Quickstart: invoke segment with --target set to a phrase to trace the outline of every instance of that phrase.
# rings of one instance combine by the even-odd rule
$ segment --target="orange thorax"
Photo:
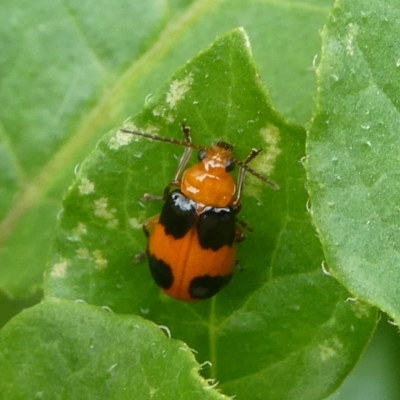
[[[220,208],[229,206],[233,201],[236,188],[235,182],[230,173],[226,171],[226,167],[231,155],[231,151],[217,146],[214,146],[209,149],[205,158],[197,164],[187,169],[183,175],[181,183],[181,189],[183,194],[197,203],[205,206],[220,207]]]

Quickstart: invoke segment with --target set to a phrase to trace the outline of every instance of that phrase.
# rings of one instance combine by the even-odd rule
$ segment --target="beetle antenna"
[[[131,134],[143,137],[157,141],[160,141],[174,144],[199,150],[207,150],[207,147],[205,146],[198,145],[194,144],[190,141],[180,140],[175,138],[169,137],[165,137],[148,133],[139,131],[127,129],[123,128],[118,129],[122,132]]]
[[[280,187],[277,183],[271,180],[265,176],[256,171],[243,161],[232,159],[235,163],[244,169],[249,173],[262,181],[270,186],[274,189],[279,189]]]
[[[195,144],[188,140],[188,136],[190,138],[185,131],[185,124],[183,127],[185,134],[186,140],[181,140],[171,137],[165,137],[135,130],[131,130],[123,128],[118,129],[122,132],[143,137],[153,140],[158,141],[170,143],[182,146],[199,150],[207,150],[209,147],[204,146]],[[279,185],[268,178],[262,175],[253,169],[247,164],[255,156],[262,150],[258,150],[249,158],[243,161],[233,158],[232,159],[235,163],[244,169],[249,173],[264,182],[270,186],[275,189],[279,189]]]
[[[247,156],[245,160],[242,161],[235,158],[232,158],[232,162],[233,161],[243,169],[247,172],[248,172],[270,186],[275,189],[279,189],[279,185],[268,178],[262,175],[247,165],[261,152],[262,152],[262,148],[257,149],[253,148],[249,155]]]

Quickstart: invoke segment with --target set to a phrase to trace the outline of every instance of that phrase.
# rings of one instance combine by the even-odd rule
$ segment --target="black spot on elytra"
[[[231,279],[232,275],[233,274],[229,274],[225,276],[214,276],[214,277],[207,275],[195,278],[191,281],[189,289],[189,294],[193,299],[197,299],[201,300],[210,298],[220,291],[223,287],[227,285]]]
[[[236,231],[235,212],[229,208],[211,208],[200,215],[197,227],[199,241],[202,248],[216,251],[225,245],[232,246],[235,239]]]
[[[179,239],[185,236],[188,231],[194,226],[196,220],[195,209],[195,203],[190,200],[179,191],[172,191],[169,195],[162,209],[159,220],[159,223],[163,225],[167,235],[172,235],[174,238]]]
[[[157,285],[164,289],[167,289],[171,287],[174,279],[172,271],[169,265],[162,260],[158,259],[152,255],[148,255],[150,273],[151,273],[153,279]]]

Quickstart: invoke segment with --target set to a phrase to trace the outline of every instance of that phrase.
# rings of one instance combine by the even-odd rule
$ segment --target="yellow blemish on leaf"
[[[276,161],[281,152],[281,148],[279,146],[281,138],[281,133],[278,127],[268,123],[265,127],[261,128],[259,132],[265,143],[263,150],[251,163],[251,167],[261,174],[267,177],[272,173],[275,167]],[[260,197],[260,189],[265,186],[262,181],[251,176],[251,174],[247,174],[245,186],[245,191],[255,197]],[[262,205],[261,201],[258,205]]]
[[[76,242],[81,240],[81,237],[82,235],[87,233],[87,230],[86,225],[80,222],[81,223],[78,223],[77,227],[72,230],[72,234],[69,238],[69,240],[74,241]]]
[[[120,147],[128,145],[133,139],[134,141],[134,135],[118,130],[114,136],[110,139],[109,144],[109,148],[113,150],[118,150]],[[133,130],[137,130],[137,128],[135,127],[129,127],[129,129]]]
[[[268,123],[267,127],[261,128],[259,132],[266,144],[265,148],[258,158],[257,157],[252,165],[254,165],[256,169],[263,173],[268,175],[272,173],[277,159],[281,152],[281,148],[279,146],[281,138],[281,133],[278,127]]]
[[[94,192],[95,188],[95,187],[94,183],[90,181],[86,178],[82,178],[80,185],[78,187],[80,194],[86,195]]]
[[[107,224],[107,227],[114,229],[116,229],[118,227],[119,221],[115,218],[112,219],[111,218]]]
[[[154,108],[152,112],[154,116],[163,117],[164,117],[166,110],[166,108],[161,106],[158,106]]]
[[[56,278],[60,278],[65,277],[68,266],[68,262],[65,260],[55,263],[51,272],[51,276]]]
[[[92,252],[94,253],[93,254],[95,261],[97,269],[101,271],[102,270],[106,269],[108,264],[108,260],[105,259],[102,254],[101,250],[96,250]]]
[[[89,250],[86,248],[80,248],[76,250],[76,254],[79,259],[87,259],[89,256]]]
[[[108,209],[108,199],[104,197],[94,201],[95,210],[94,212],[96,216],[97,216],[104,219],[109,219],[113,218],[113,214],[116,210],[115,209],[109,210]]]
[[[86,225],[80,222],[79,222],[77,227],[74,229],[74,233],[75,232],[79,235],[86,234],[87,232],[87,230]]]
[[[130,226],[134,229],[141,229],[143,224],[138,221],[138,219],[134,218],[130,218],[129,220]]]
[[[160,132],[160,128],[156,126],[152,125],[147,125],[145,128],[145,132],[152,134],[159,134]]]
[[[339,351],[343,349],[343,344],[341,343],[337,337],[333,337],[333,338],[325,340],[322,344],[318,346],[320,358],[322,361],[326,361],[332,358],[337,356]]]
[[[351,22],[348,26],[348,33],[346,37],[346,51],[348,55],[353,56],[354,54],[354,45],[355,37],[357,36],[359,28],[357,24]]]
[[[174,120],[173,116],[171,115],[170,111],[167,107],[159,106],[155,108],[154,108],[152,112],[154,116],[160,117],[163,118],[169,122],[173,122]],[[157,133],[159,132],[154,132]]]
[[[365,303],[358,300],[351,302],[350,305],[354,312],[357,318],[360,318],[358,319],[369,317],[370,313],[370,307]]]
[[[94,201],[94,214],[98,217],[104,219],[108,221],[107,226],[107,227],[111,228],[115,228],[118,227],[119,222],[115,217],[114,215],[117,209],[113,208],[109,209],[108,206],[108,199],[104,197]]]
[[[193,74],[189,73],[186,77],[181,80],[175,80],[171,82],[170,86],[169,91],[166,96],[166,101],[171,109],[175,107],[180,100],[182,100],[185,94],[190,88],[193,82]]]

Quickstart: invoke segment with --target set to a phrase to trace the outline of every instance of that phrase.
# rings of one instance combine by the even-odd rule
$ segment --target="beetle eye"
[[[207,154],[207,150],[200,150],[198,153],[198,160],[201,161],[206,158]]]
[[[225,165],[225,168],[226,172],[232,172],[234,170],[235,166],[235,162],[232,160],[228,160]]]

